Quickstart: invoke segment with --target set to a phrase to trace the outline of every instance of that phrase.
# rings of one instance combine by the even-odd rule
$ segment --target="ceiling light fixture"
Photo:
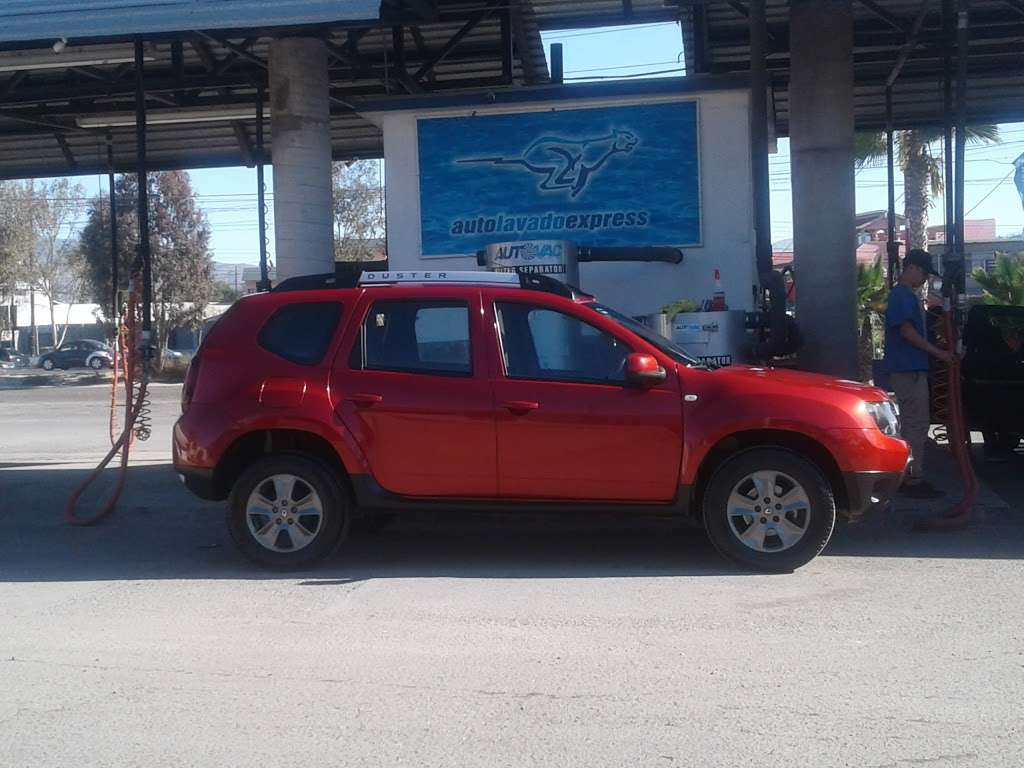
[[[100,46],[67,46],[66,38],[61,38],[54,43],[51,50],[14,51],[0,55],[0,72],[31,71],[90,66],[99,66],[134,62],[134,54],[130,47],[110,45]],[[156,52],[149,47],[144,56],[144,61],[154,61]]]
[[[237,120],[254,120],[256,116],[255,107],[247,106],[212,108],[189,108],[164,110],[160,109],[148,111],[146,117],[147,125],[154,125],[226,121]],[[122,112],[90,115],[76,118],[76,122],[80,128],[101,128],[135,126],[136,118],[134,113]],[[265,116],[269,116],[269,109],[264,109]]]

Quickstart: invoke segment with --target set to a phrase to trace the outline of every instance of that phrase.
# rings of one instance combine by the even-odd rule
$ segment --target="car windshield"
[[[592,309],[616,322],[642,338],[675,361],[685,365],[699,367],[707,367],[702,363],[691,356],[682,348],[649,327],[611,308],[596,302],[588,304]]]

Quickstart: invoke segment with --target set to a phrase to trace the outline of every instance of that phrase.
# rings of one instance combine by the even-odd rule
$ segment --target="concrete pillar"
[[[277,282],[292,276],[334,272],[332,190],[328,68],[325,44],[320,38],[288,37],[271,41],[269,62],[269,79],[271,110],[275,253]]]
[[[801,368],[849,378],[857,379],[856,263],[854,157],[853,25],[852,0],[791,0],[790,42],[791,46],[790,119],[797,319],[805,344],[800,354]]]

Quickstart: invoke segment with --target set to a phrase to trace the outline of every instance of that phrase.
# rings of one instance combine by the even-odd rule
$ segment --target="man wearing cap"
[[[922,249],[913,249],[905,256],[899,280],[890,293],[885,318],[885,366],[900,409],[902,437],[910,444],[912,461],[901,492],[910,497],[924,499],[940,497],[944,494],[923,478],[924,464],[924,449],[930,424],[930,398],[928,380],[929,356],[947,363],[953,359],[951,353],[935,346],[927,340],[922,303],[919,291],[931,275],[936,275],[930,255]]]

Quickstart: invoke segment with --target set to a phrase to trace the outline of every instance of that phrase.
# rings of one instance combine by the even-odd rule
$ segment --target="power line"
[[[621,34],[625,32],[647,28],[658,27],[677,24],[670,20],[669,22],[658,22],[635,25],[630,25],[626,27],[611,28],[582,32],[558,33],[544,33],[544,38],[550,38],[567,39],[608,34]]]
[[[964,215],[965,218],[983,203],[1004,183],[1009,179],[1011,175],[1015,172],[1016,168],[1011,168],[1004,178],[998,182],[996,184],[983,198],[968,211]]]
[[[626,79],[643,77],[680,72],[686,72],[685,67],[680,67],[676,68],[646,72],[616,75],[601,76],[583,77],[563,78],[568,81],[593,80]]]
[[[586,69],[566,70],[565,74],[572,74],[601,71],[607,71],[627,69],[632,69],[649,66],[664,66],[680,63],[676,60],[653,62],[639,64],[626,65],[592,68]]]

